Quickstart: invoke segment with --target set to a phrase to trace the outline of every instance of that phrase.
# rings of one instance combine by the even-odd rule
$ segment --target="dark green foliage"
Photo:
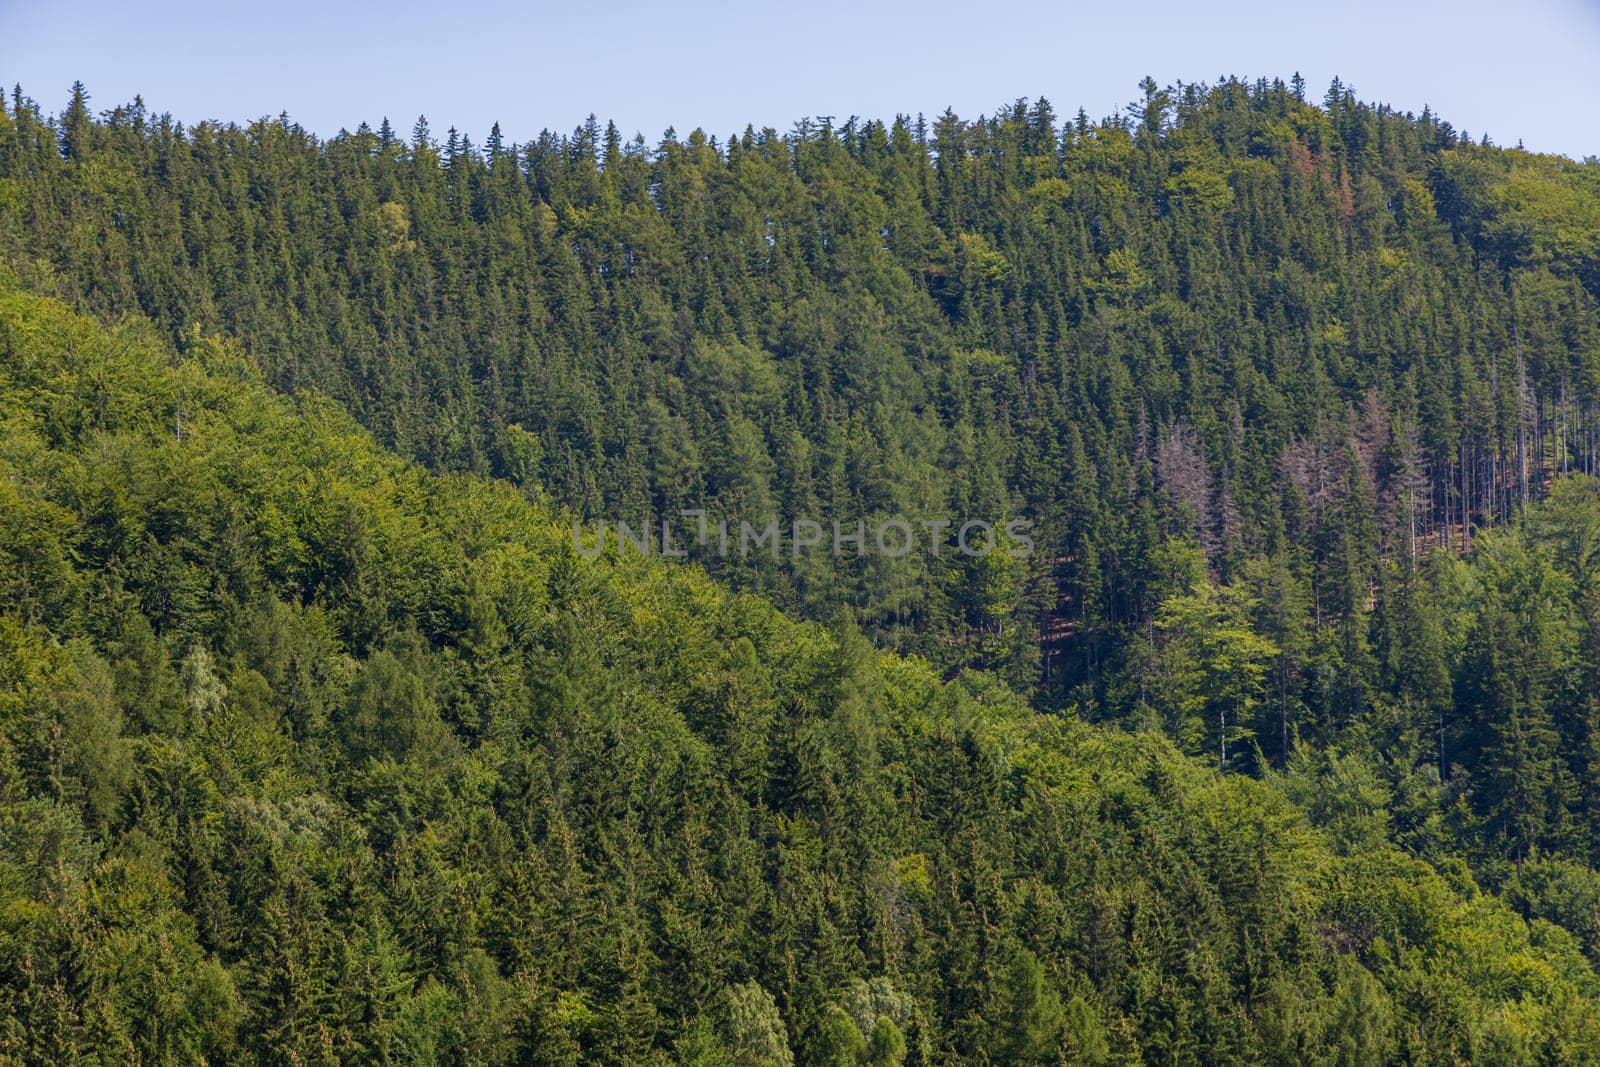
[[[184,127],[135,103],[94,116],[82,85],[55,119],[15,92],[0,122],[0,1057],[25,1062],[675,1062],[711,1064],[1588,1062],[1598,1058],[1600,814],[1600,197],[1593,166],[1470,144],[1446,124],[1360,104],[1337,82],[1319,109],[1279,82],[1162,88],[1148,79],[1128,118],[1060,123],[1042,100],[975,121],[800,123],[792,132],[631,142],[597,124],[521,146],[362,129],[321,142],[286,121]],[[724,559],[694,542],[686,507],[726,520],[1033,519],[1033,555]],[[700,567],[574,550],[574,516],[673,525]]]
[[[875,652],[845,619],[833,633],[720,589],[695,569],[632,557],[579,558],[561,519],[508,486],[425,473],[383,453],[326,401],[278,399],[253,382],[231,347],[206,341],[175,361],[142,323],[102,329],[45,299],[0,294],[0,470],[29,515],[48,514],[63,546],[55,604],[11,602],[0,623],[0,1045],[20,1062],[59,1063],[108,1053],[153,1062],[673,1062],[715,1064],[1297,1060],[1450,1062],[1498,1053],[1579,1060],[1600,1054],[1586,867],[1527,861],[1508,890],[1536,919],[1530,926],[1450,865],[1443,876],[1352,821],[1387,780],[1353,761],[1293,766],[1291,790],[1196,766],[1157,736],[1120,734],[1034,711],[988,674],[943,682],[927,663]],[[1163,610],[1196,629],[1163,656],[1198,655],[1201,667],[1173,667],[1203,709],[1268,671],[1274,646],[1243,627],[1244,594],[1209,588],[1190,562],[1190,586]],[[1572,593],[1507,532],[1483,574],[1503,591],[1478,628],[1486,659],[1532,624],[1523,597]],[[1550,832],[1492,775],[1466,798],[1483,814],[1482,839],[1531,852]],[[1553,662],[1486,693],[1552,717],[1562,664]],[[1285,800],[1325,772],[1362,785],[1311,807],[1326,836]],[[1499,767],[1552,755],[1501,730],[1478,739]],[[1588,506],[1564,489],[1539,526],[1568,539]],[[90,368],[105,385],[86,400],[78,384]],[[1560,776],[1537,777],[1545,805]]]
[[[1600,182],[1591,166],[1471,144],[1439,120],[1361,104],[1337,84],[1319,109],[1278,81],[1144,87],[1128,118],[1059,123],[1047,102],[1018,102],[988,118],[800,123],[791,131],[629,141],[597,124],[513,146],[495,133],[481,152],[454,132],[439,146],[420,119],[410,145],[365,126],[323,142],[284,120],[185,127],[136,103],[92,116],[80,85],[58,119],[17,93],[0,122],[0,246],[29,283],[105,312],[152,315],[184,351],[218,329],[245,340],[272,385],[331,394],[388,446],[437,468],[496,474],[596,519],[685,526],[684,507],[727,521],[812,518],[847,529],[886,518],[1032,520],[1039,548],[1023,567],[915,552],[903,560],[729,559],[691,540],[688,551],[716,574],[818,620],[848,605],[874,641],[923,655],[944,669],[991,668],[1056,705],[1107,713],[1129,652],[1157,614],[1148,555],[1163,536],[1192,536],[1222,579],[1268,557],[1310,593],[1310,633],[1277,663],[1279,724],[1258,740],[1281,763],[1289,711],[1302,734],[1326,740],[1384,696],[1370,622],[1382,561],[1459,543],[1543,493],[1548,477],[1600,468]],[[56,596],[51,561],[41,554],[37,573],[8,579],[29,602]],[[11,519],[49,540],[48,514]]]

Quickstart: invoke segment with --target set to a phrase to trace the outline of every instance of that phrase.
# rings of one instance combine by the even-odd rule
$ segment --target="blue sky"
[[[73,79],[87,83],[97,110],[143,94],[148,105],[189,122],[208,117],[242,121],[279,112],[324,135],[387,115],[403,131],[423,112],[437,134],[453,124],[480,142],[490,123],[499,120],[508,139],[525,140],[545,128],[568,131],[592,112],[654,142],[668,125],[723,136],[751,124],[786,129],[801,116],[937,114],[947,106],[970,118],[1021,96],[1047,96],[1063,115],[1083,106],[1096,118],[1132,100],[1145,73],[1162,82],[1215,80],[1220,74],[1304,76],[1318,99],[1335,73],[1363,96],[1417,112],[1425,105],[1476,136],[1579,157],[1600,153],[1600,100],[1592,76],[1600,67],[1600,0],[1325,1],[1297,12],[1283,3],[1198,4],[1193,2],[956,4],[819,0],[813,3],[699,2],[678,6],[622,0],[591,4],[284,1],[237,7],[187,0],[53,3],[0,0],[0,76],[58,111]]]

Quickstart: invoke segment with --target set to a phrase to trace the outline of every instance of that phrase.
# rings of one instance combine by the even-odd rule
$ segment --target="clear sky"
[[[287,0],[236,6],[196,0],[0,0],[0,78],[59,111],[75,78],[86,82],[98,111],[141,94],[150,107],[191,123],[205,117],[241,121],[281,112],[323,135],[387,116],[404,132],[424,112],[438,135],[454,124],[478,142],[496,119],[509,139],[525,140],[546,128],[568,132],[592,112],[654,142],[668,126],[724,136],[749,124],[786,129],[801,116],[879,117],[945,110],[972,117],[1020,97],[1047,96],[1063,116],[1083,106],[1095,119],[1131,101],[1144,74],[1161,83],[1211,81],[1224,74],[1282,76],[1302,72],[1317,99],[1336,73],[1362,97],[1417,112],[1426,104],[1461,130],[1579,158],[1600,152],[1600,0],[1342,0],[1298,7],[1284,3],[1108,2],[1020,2],[1004,5],[817,0],[811,3],[695,2],[679,5],[622,0],[594,3]]]

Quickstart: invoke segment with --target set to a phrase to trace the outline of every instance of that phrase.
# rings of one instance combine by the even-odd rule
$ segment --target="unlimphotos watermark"
[[[845,522],[797,518],[785,522],[773,517],[758,526],[747,520],[711,520],[704,509],[684,509],[679,518],[695,521],[676,530],[670,519],[651,520],[632,525],[621,520],[609,524],[617,552],[677,558],[691,556],[691,545],[703,550],[692,554],[744,558],[768,552],[773,559],[797,559],[809,552],[830,552],[834,557],[875,555],[901,559],[920,548],[936,558],[948,547],[965,556],[982,557],[996,551],[1021,559],[1034,551],[1031,520],[1015,518],[999,523],[978,519],[925,518],[913,520],[901,517]],[[588,531],[583,520],[573,521],[573,544],[578,554],[595,559],[606,550],[608,523],[601,518]]]

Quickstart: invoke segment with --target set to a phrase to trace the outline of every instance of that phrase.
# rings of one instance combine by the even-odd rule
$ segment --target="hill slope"
[[[719,575],[817,620],[848,604],[866,633],[944,665],[993,668],[1053,702],[1116,715],[1136,636],[1159,611],[1162,541],[1189,537],[1225,581],[1268,559],[1303,589],[1301,623],[1333,637],[1293,657],[1291,694],[1302,733],[1323,743],[1394,690],[1375,662],[1351,646],[1381,588],[1379,560],[1464,541],[1473,527],[1502,523],[1560,473],[1600,471],[1600,174],[1594,166],[1477,144],[1439,117],[1364,103],[1336,81],[1319,104],[1297,83],[1227,79],[1215,85],[1144,86],[1126,115],[1062,119],[1046,101],[1020,101],[985,117],[806,123],[725,137],[667,132],[656,144],[595,123],[519,145],[381,124],[321,141],[287,120],[186,125],[134,102],[95,115],[81,86],[54,117],[17,92],[0,121],[0,245],[32,285],[104,312],[149,314],[182,346],[196,324],[246,340],[274,386],[328,393],[395,451],[439,469],[482,471],[540,487],[589,517],[639,522],[696,507],[735,521],[1028,516],[1041,538],[1035,566],[998,580],[953,554],[823,565],[701,557]],[[1261,738],[1269,755],[1286,757],[1283,738]]]
[[[1575,937],[1479,891],[1458,861],[1435,869],[1388,846],[1322,832],[1269,784],[1200,768],[1153,732],[1126,735],[1039,713],[982,673],[945,683],[927,663],[874,652],[847,624],[834,634],[658,560],[579,557],[564,519],[505,484],[430,474],[381,450],[329,401],[272,395],[237,347],[197,335],[179,358],[143,320],[103,326],[4,282],[0,304],[0,1052],[21,1062],[791,1062],[1325,1062],[1579,1062],[1600,1057],[1600,986]]]

